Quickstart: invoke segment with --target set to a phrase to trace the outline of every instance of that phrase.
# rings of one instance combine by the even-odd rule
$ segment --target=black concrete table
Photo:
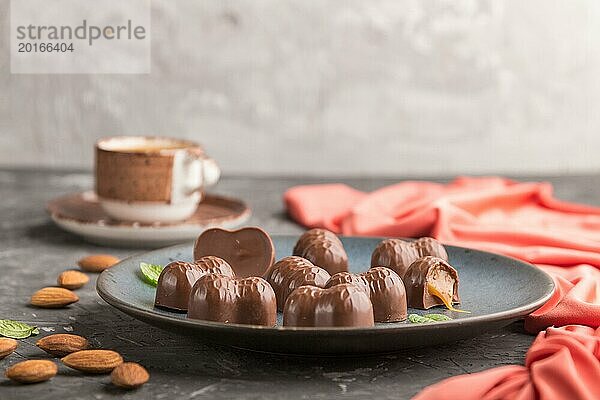
[[[475,372],[502,365],[521,363],[533,337],[524,333],[521,323],[465,341],[397,354],[352,358],[309,358],[262,354],[201,344],[187,338],[171,335],[126,316],[104,303],[95,292],[95,275],[87,286],[77,292],[81,300],[67,309],[47,310],[28,307],[29,296],[40,287],[55,284],[57,274],[73,265],[78,258],[91,253],[106,252],[123,257],[141,251],[137,249],[116,249],[94,246],[54,226],[46,214],[45,203],[58,195],[90,188],[92,184],[90,173],[20,171],[0,170],[0,319],[13,319],[40,326],[40,335],[21,341],[17,352],[0,361],[0,371],[17,362],[31,357],[46,358],[46,354],[34,346],[35,341],[44,335],[71,332],[87,337],[93,346],[117,350],[128,360],[142,363],[151,373],[150,382],[137,391],[125,393],[111,386],[108,376],[89,376],[60,366],[58,375],[49,382],[26,386],[17,385],[0,376],[0,400],[27,399],[32,400],[86,398],[97,399],[116,398],[155,399],[267,399],[330,398],[339,395],[345,398],[363,398],[396,399],[409,398],[425,386],[454,375]],[[266,179],[230,177],[222,180],[216,192],[243,197],[253,207],[254,215],[249,223],[262,226],[271,233],[300,233],[302,229],[286,218],[281,199],[284,190],[294,184],[324,182],[319,179]],[[555,185],[557,197],[592,204],[600,204],[600,176],[548,179]],[[400,179],[373,179],[344,180],[358,189],[371,190]]]

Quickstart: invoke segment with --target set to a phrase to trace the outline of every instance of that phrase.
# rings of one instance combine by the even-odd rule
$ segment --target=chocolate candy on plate
[[[217,273],[233,277],[235,275],[230,265],[224,260],[220,258],[212,256],[203,257],[192,263],[181,261],[174,261],[165,266],[158,279],[155,300],[155,306],[166,308],[176,311],[185,312],[187,309],[189,293],[192,287],[197,280],[206,274]]]
[[[357,285],[349,283],[343,283],[327,289],[311,286],[302,286],[291,293],[285,303],[283,321],[284,326],[309,327],[370,327],[374,325],[373,312],[373,306],[365,290]]]
[[[277,301],[277,307],[279,311],[282,311],[286,300],[290,293],[295,289],[301,286],[308,285],[322,287],[326,284],[330,277],[330,274],[322,268],[314,265],[309,261],[301,257],[295,256],[288,256],[278,261],[269,269],[265,275],[265,279],[270,283],[276,295]]]
[[[305,232],[298,240],[293,250],[293,255],[302,257],[310,261],[315,265],[327,270],[331,275],[339,272],[348,271],[348,257],[341,241],[334,233],[324,229],[312,229]]]
[[[385,267],[373,267],[367,271],[359,274],[354,274],[346,272],[337,273],[331,277],[325,286],[326,289],[343,283],[352,283],[363,287],[368,294],[373,305],[374,317],[374,322],[396,322],[405,320],[407,317],[407,300],[403,280],[392,270]]]
[[[269,235],[263,230],[257,227],[248,227],[233,231],[230,231],[218,228],[209,229],[205,231],[198,237],[194,246],[194,259],[198,259],[204,256],[210,255],[219,257],[227,261],[233,269],[237,277],[263,276],[266,271],[272,264],[274,260],[274,249],[272,241]]]
[[[209,274],[199,279],[192,288],[189,298],[188,313],[188,318],[227,323],[272,326],[276,325],[276,315],[277,315],[275,294],[269,283],[259,277],[250,277],[238,279],[229,276],[217,274]]]

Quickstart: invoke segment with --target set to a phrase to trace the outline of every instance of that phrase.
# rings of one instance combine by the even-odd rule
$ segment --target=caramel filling
[[[427,288],[428,292],[434,296],[438,297],[444,304],[448,309],[455,312],[470,313],[470,311],[462,310],[454,308],[452,304],[452,294],[444,293],[439,291],[435,286],[430,283],[428,283]]]
[[[469,313],[469,311],[461,310],[454,308],[452,303],[454,292],[455,279],[447,272],[441,269],[434,269],[429,277],[427,284],[427,289],[428,293],[440,299],[447,308],[452,311],[457,312]]]

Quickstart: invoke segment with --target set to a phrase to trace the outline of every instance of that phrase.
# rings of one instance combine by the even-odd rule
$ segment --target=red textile
[[[295,220],[308,227],[323,227],[338,233],[349,235],[404,237],[432,236],[445,243],[481,249],[504,254],[536,264],[554,277],[557,289],[550,301],[526,319],[526,329],[534,333],[553,325],[581,324],[597,328],[600,324],[600,218],[600,208],[560,201],[552,197],[552,186],[548,183],[521,183],[501,178],[475,178],[461,177],[447,185],[427,182],[407,181],[386,187],[367,194],[341,184],[299,186],[290,189],[283,195],[288,211]]]
[[[540,333],[528,351],[526,358],[526,366],[505,366],[469,375],[463,375],[447,379],[423,390],[412,400],[448,400],[452,399],[471,400],[497,400],[504,399],[527,400],[595,400],[600,399],[600,330],[578,325],[571,325],[559,328],[550,328]]]

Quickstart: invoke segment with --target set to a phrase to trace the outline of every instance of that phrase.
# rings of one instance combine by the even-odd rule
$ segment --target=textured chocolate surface
[[[282,311],[286,300],[290,293],[295,289],[301,286],[307,285],[320,287],[324,287],[331,275],[324,269],[314,265],[309,261],[301,257],[295,256],[288,256],[278,261],[269,269],[265,275],[265,279],[270,283],[275,293],[277,300],[277,307],[279,311]]]
[[[217,256],[227,261],[233,269],[237,277],[262,276],[272,264],[274,260],[274,248],[271,239],[267,233],[261,229],[256,227],[248,227],[233,231],[217,228],[209,229],[202,233],[196,241],[194,248],[194,259],[198,259],[204,256],[210,255]]]
[[[334,233],[324,229],[312,229],[307,231],[300,237],[293,250],[293,255],[302,257],[310,261],[314,264],[326,270],[332,275],[339,272],[348,271],[348,257],[341,241]]]
[[[236,276],[231,266],[228,262],[221,258],[216,256],[203,256],[192,263],[199,267],[203,270],[204,274],[220,274],[232,277]]]
[[[433,285],[437,287],[443,287],[450,279],[451,287],[451,295],[452,303],[460,303],[459,290],[459,279],[457,271],[444,260],[440,258],[431,256],[427,256],[419,259],[412,263],[403,278],[407,294],[408,302],[409,307],[424,309],[428,309],[435,306],[444,304],[440,298],[431,294],[428,289],[429,284]]]
[[[402,277],[412,262],[414,262],[418,257],[418,252],[411,242],[404,241],[399,239],[387,239],[380,242],[372,253],[371,262],[371,267],[382,266],[392,269],[401,277]]]
[[[446,261],[449,259],[446,251],[442,244],[435,239],[428,237],[423,237],[413,241],[406,241],[399,239],[386,239],[380,242],[372,253],[371,266],[384,266],[393,270],[401,277],[403,276],[410,265],[420,257],[429,256],[435,256],[441,258]]]
[[[187,310],[188,300],[190,291],[195,282],[204,275],[211,273],[218,273],[230,276],[235,276],[233,271],[227,262],[217,257],[211,256],[200,258],[196,263],[191,263],[180,261],[175,261],[168,264],[163,270],[159,276],[155,299],[155,305],[161,307],[184,312]]]
[[[320,288],[313,286],[303,286],[293,291],[285,302],[283,321],[284,326],[327,327],[368,327],[374,325],[373,312],[373,307],[368,295],[363,288],[351,283],[343,283],[327,289]]]
[[[412,241],[413,245],[417,250],[419,257],[432,256],[440,258],[448,262],[448,255],[444,247],[440,242],[433,238],[429,237],[421,237],[413,242]]]
[[[188,318],[228,323],[274,326],[276,322],[276,303],[275,294],[269,283],[259,277],[251,277],[240,279],[218,274],[209,274],[199,279],[192,288],[189,298],[188,313]]]
[[[375,322],[395,322],[407,319],[407,299],[404,284],[401,278],[391,269],[384,267],[374,267],[369,270],[360,274],[354,274],[345,272],[338,273],[332,276],[325,286],[326,289],[344,283],[350,283],[358,285],[363,288],[368,293],[373,306],[374,318]]]

